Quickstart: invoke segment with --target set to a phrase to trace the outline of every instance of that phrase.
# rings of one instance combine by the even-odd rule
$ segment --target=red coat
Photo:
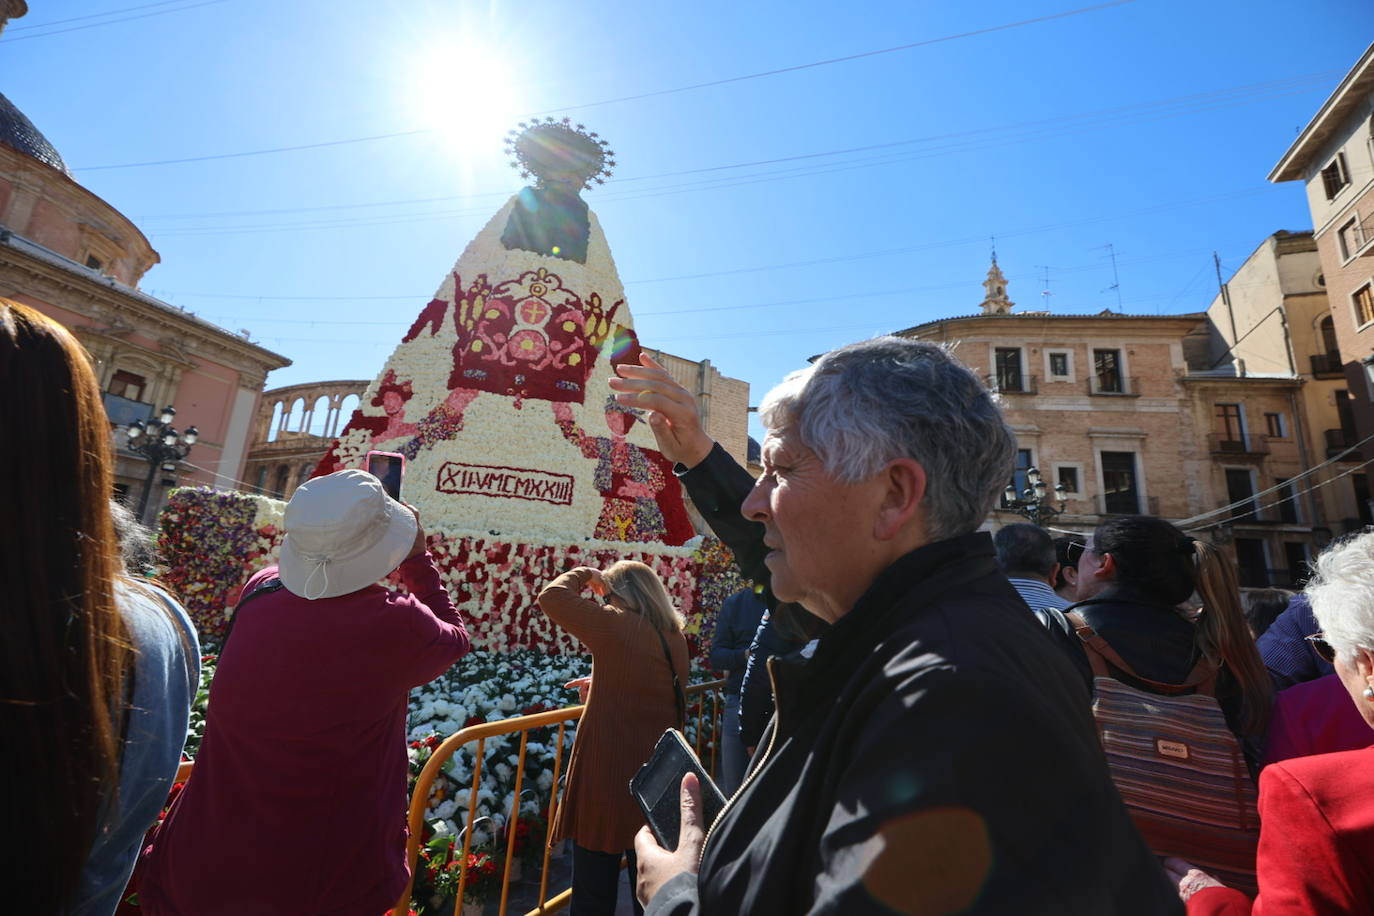
[[[1288,916],[1332,916],[1374,912],[1374,747],[1358,750],[1292,759],[1267,766],[1260,775],[1259,811],[1262,823],[1257,862],[1259,894],[1252,906],[1244,894],[1229,888],[1208,888],[1193,895],[1188,902],[1188,916]]]
[[[436,678],[469,650],[469,638],[429,553],[404,561],[399,569],[409,595],[373,585],[347,595],[307,602],[282,588],[245,604],[219,663],[211,689],[205,734],[193,772],[146,854],[139,893],[141,911],[154,916],[376,916],[393,904],[407,880],[405,853],[408,762],[405,741],[408,690]],[[243,593],[277,571],[271,567],[252,576]]]

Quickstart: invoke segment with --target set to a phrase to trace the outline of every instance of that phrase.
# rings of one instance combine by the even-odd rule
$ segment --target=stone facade
[[[1374,404],[1371,400],[1374,374],[1374,45],[1351,69],[1270,174],[1269,180],[1277,182],[1300,180],[1304,182],[1324,279],[1353,413],[1353,424],[1359,441],[1374,436]],[[1374,457],[1374,448],[1364,447],[1364,457]]]
[[[1249,417],[1250,429],[1275,441],[1292,436],[1300,447],[1300,460],[1308,467],[1345,456],[1308,483],[1321,485],[1300,501],[1302,512],[1319,534],[1351,531],[1371,521],[1366,476],[1356,471],[1360,453],[1344,454],[1357,438],[1318,246],[1311,232],[1279,232],[1266,239],[1231,277],[1208,309],[1212,339],[1207,366],[1211,372],[1226,372],[1243,378],[1301,379],[1302,385],[1288,394],[1300,404],[1276,404]]]
[[[160,259],[141,232],[117,210],[72,180],[65,171],[0,141],[0,295],[27,304],[71,328],[92,356],[113,428],[153,416],[163,405],[177,406],[176,427],[197,426],[201,436],[184,463],[157,470],[146,459],[127,450],[123,432],[114,433],[117,448],[116,491],[137,506],[147,488],[151,490],[146,519],[156,513],[165,490],[175,484],[204,484],[232,490],[242,476],[258,400],[269,371],[289,365],[290,361],[247,340],[137,290],[137,282]],[[46,149],[46,141],[27,128],[31,148]]]
[[[1313,511],[1310,496],[1291,519],[1286,509],[1268,508],[1275,496],[1212,517],[1205,514],[1297,475],[1309,466],[1305,440],[1294,431],[1304,429],[1299,378],[1236,378],[1209,370],[1209,320],[1201,313],[1167,316],[1128,316],[1107,311],[1088,316],[1043,313],[983,314],[933,321],[898,333],[903,336],[946,344],[997,393],[1019,445],[1015,487],[1024,490],[1026,469],[1036,467],[1049,487],[1065,484],[1064,512],[1052,524],[1059,531],[1087,535],[1106,515],[1153,514],[1199,529],[1206,538],[1235,548],[1245,586],[1288,585],[1306,573],[1301,564],[1314,552]],[[989,528],[1024,520],[1013,511],[1000,507],[988,521]],[[1267,414],[1280,414],[1284,435],[1271,438],[1264,435]]]

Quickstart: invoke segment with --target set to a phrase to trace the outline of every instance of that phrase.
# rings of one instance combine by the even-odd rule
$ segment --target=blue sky
[[[1116,250],[1121,310],[1148,315],[1205,309],[1215,291],[1212,251],[1232,270],[1273,230],[1311,228],[1300,186],[1266,184],[1268,171],[1374,35],[1374,6],[1366,0],[1214,0],[875,2],[492,2],[317,0],[29,0],[30,12],[0,36],[0,88],[51,139],[81,182],[137,222],[163,257],[142,288],[294,359],[268,386],[374,375],[470,238],[521,183],[503,155],[500,136],[526,114],[569,114],[610,140],[620,163],[611,182],[584,195],[604,225],[644,344],[713,364],[754,386],[753,399],[811,355],[859,338],[977,309],[992,236],[1018,306],[1040,309],[1048,266],[1051,310],[1070,314],[1118,307],[1106,244]],[[129,167],[138,164],[397,134],[406,135],[270,154]]]

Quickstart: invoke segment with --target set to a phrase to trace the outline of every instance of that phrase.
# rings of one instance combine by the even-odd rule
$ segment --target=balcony
[[[1208,438],[1210,453],[1215,456],[1244,457],[1263,457],[1270,453],[1267,436],[1249,434],[1237,437],[1235,433],[1211,433]]]
[[[1340,247],[1342,255],[1348,259],[1352,259],[1363,256],[1374,256],[1374,215],[1370,215],[1353,223],[1342,226],[1338,233]]]
[[[1353,432],[1338,428],[1324,430],[1326,445],[1326,457],[1329,461],[1355,444],[1356,438]],[[1359,452],[1353,452],[1341,460],[1355,462],[1360,460]]]
[[[126,426],[137,420],[148,421],[156,410],[152,404],[137,401],[119,396],[107,392],[102,394],[105,409],[111,425]]]
[[[1038,376],[1024,376],[1006,375],[1008,376],[990,375],[983,378],[989,391],[1005,395],[1035,395],[1037,391]]]
[[[1311,370],[1315,379],[1339,379],[1344,377],[1343,362],[1339,352],[1333,351],[1321,354],[1314,354],[1310,356]]]
[[[1087,378],[1088,394],[1092,396],[1121,397],[1138,397],[1139,393],[1136,379],[1132,377],[1124,377],[1116,375],[1105,375],[1093,374]]]

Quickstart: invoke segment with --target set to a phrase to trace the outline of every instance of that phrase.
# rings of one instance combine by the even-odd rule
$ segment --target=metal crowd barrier
[[[426,812],[433,786],[444,764],[463,746],[476,742],[466,822],[461,833],[463,841],[454,907],[455,916],[462,912],[467,871],[477,807],[486,739],[520,733],[519,753],[513,792],[512,808],[507,825],[499,916],[506,916],[511,890],[511,870],[516,838],[529,733],[533,729],[558,725],[550,798],[545,817],[551,831],[560,799],[566,726],[580,718],[586,706],[580,705],[471,726],[456,732],[436,747],[421,773],[412,792],[408,823],[409,835],[406,852],[411,878],[391,912],[391,916],[407,916]],[[688,720],[696,722],[695,750],[701,758],[705,735],[710,734],[708,759],[702,763],[714,776],[719,755],[724,679],[688,686]],[[538,916],[567,907],[571,897],[571,887],[548,897],[549,865],[552,848],[546,834],[540,871],[538,905],[525,916]]]

